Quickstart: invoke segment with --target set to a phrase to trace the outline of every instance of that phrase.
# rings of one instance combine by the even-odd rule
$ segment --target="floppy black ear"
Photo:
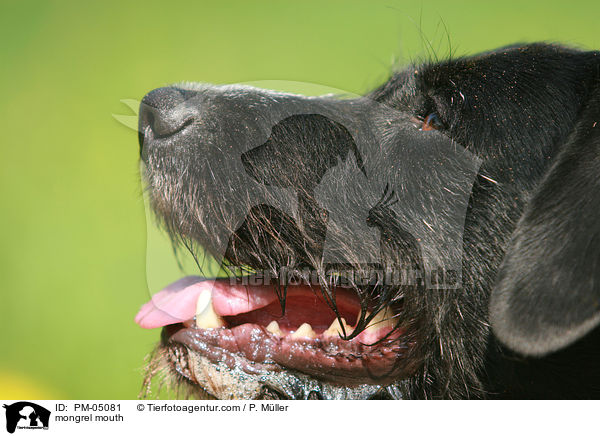
[[[510,348],[525,355],[540,356],[567,346],[583,336],[600,323],[600,90],[596,90],[580,117],[574,131],[528,203],[514,233],[499,273],[497,284],[491,295],[490,310],[491,325],[497,337]]]

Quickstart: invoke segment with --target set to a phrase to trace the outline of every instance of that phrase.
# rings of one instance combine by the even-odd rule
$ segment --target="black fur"
[[[409,67],[363,99],[308,98],[242,87],[217,87],[189,84],[155,90],[143,99],[140,115],[140,145],[150,199],[159,219],[175,240],[199,255],[201,246],[236,273],[247,267],[281,277],[282,270],[305,279],[315,272],[325,294],[336,311],[327,276],[326,252],[344,268],[357,270],[367,265],[377,272],[373,282],[354,285],[363,302],[370,301],[376,309],[391,306],[407,343],[415,344],[398,363],[399,369],[374,397],[401,398],[587,398],[600,396],[600,333],[594,330],[600,319],[600,53],[579,51],[550,44],[507,47],[477,56]],[[399,269],[418,273],[412,280],[390,284],[379,273]],[[458,273],[456,284],[435,288],[430,280],[431,272]],[[295,397],[327,396],[325,388]],[[353,337],[371,321],[363,317]],[[285,307],[285,287],[279,293]]]

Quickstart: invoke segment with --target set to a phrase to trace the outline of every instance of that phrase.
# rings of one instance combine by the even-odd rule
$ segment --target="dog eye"
[[[440,130],[444,128],[444,125],[437,113],[433,112],[424,117],[417,117],[413,118],[415,125],[419,130],[423,131]]]

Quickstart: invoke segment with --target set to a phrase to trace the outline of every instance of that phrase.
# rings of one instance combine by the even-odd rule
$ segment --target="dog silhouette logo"
[[[2,405],[6,410],[6,428],[9,433],[14,433],[17,428],[22,429],[48,429],[50,416],[51,412],[43,407],[31,402],[22,401],[7,405]]]

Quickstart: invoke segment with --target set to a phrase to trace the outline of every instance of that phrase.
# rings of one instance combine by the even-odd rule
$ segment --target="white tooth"
[[[375,316],[369,323],[365,330],[370,330],[370,331],[386,327],[391,327],[391,328],[395,327],[396,323],[395,319],[393,317],[393,313],[390,309],[386,308],[383,310],[378,312]]]
[[[283,333],[280,328],[277,322],[277,321],[274,320],[270,322],[266,328],[266,330],[276,335],[277,336],[283,336]]]
[[[225,323],[223,319],[215,313],[212,303],[212,296],[211,292],[205,291],[200,294],[197,300],[196,309],[196,326],[202,329],[223,327]]]
[[[309,323],[304,323],[290,336],[293,338],[315,338],[316,334]]]
[[[338,318],[336,318],[329,327],[323,334],[326,337],[338,337],[341,335],[347,335],[352,334],[353,328],[349,326],[344,318],[341,318],[341,325]],[[342,330],[342,326],[344,327]]]
[[[204,312],[209,306],[212,302],[212,293],[208,291],[203,291],[205,292],[201,292],[197,299],[196,308],[196,314]]]

